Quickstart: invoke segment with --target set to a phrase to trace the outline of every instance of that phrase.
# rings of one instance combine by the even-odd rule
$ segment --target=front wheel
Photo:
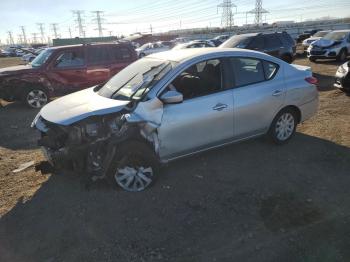
[[[135,141],[127,142],[118,149],[118,153],[114,161],[114,163],[111,169],[111,173],[110,175],[119,186],[123,189],[127,191],[136,192],[142,191],[151,186],[155,181],[158,175],[159,171],[159,165],[158,160],[155,154],[149,145],[142,142]]]
[[[268,134],[274,143],[279,144],[283,144],[290,140],[295,133],[296,128],[297,124],[297,119],[296,115],[294,111],[290,109],[285,109],[278,113],[272,123]]]
[[[40,88],[30,88],[25,91],[22,98],[24,103],[28,106],[32,108],[38,109],[42,107],[49,101],[49,97],[47,92],[44,89]]]

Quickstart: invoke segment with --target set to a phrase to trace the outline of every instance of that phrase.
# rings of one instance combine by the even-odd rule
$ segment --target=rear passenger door
[[[105,82],[109,79],[111,75],[110,70],[111,72],[110,66],[112,60],[109,51],[109,46],[96,46],[90,45],[92,46],[87,46],[87,79],[90,86],[96,85]]]
[[[230,61],[233,78],[234,114],[235,139],[245,138],[251,136],[262,133],[267,131],[275,115],[280,109],[284,101],[285,91],[283,75],[279,70],[279,66],[274,63],[254,58],[249,58],[231,57]]]
[[[132,54],[131,50],[126,47],[117,46],[113,46],[112,48],[111,46],[111,53],[112,61],[110,67],[110,76],[112,77],[135,60]]]

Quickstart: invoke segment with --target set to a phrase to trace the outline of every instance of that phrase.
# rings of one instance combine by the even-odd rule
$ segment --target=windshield
[[[133,63],[121,71],[107,82],[98,92],[98,94],[104,97],[122,100],[141,99],[154,85],[160,79],[168,72],[173,68],[174,62],[171,62],[157,59],[149,58],[143,58]]]
[[[34,67],[39,67],[45,63],[48,59],[49,58],[53,51],[52,49],[47,49],[43,51],[32,61],[31,65]]]
[[[315,37],[322,37],[329,33],[329,31],[320,31],[316,33],[312,36]]]
[[[220,45],[220,47],[225,48],[231,48],[235,47],[240,48],[245,48],[249,43],[251,39],[251,36],[243,35],[237,35],[230,38],[226,41]]]
[[[331,32],[327,34],[322,38],[324,39],[336,41],[340,41],[344,39],[348,33],[349,32]]]

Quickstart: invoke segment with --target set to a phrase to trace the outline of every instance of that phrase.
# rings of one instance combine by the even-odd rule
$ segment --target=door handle
[[[279,96],[283,93],[282,92],[281,90],[277,90],[273,92],[272,96]]]
[[[213,110],[220,111],[228,107],[227,106],[226,104],[219,103],[213,107]]]

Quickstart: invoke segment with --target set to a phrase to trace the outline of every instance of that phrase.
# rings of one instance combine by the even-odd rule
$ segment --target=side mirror
[[[180,93],[176,91],[171,90],[164,93],[160,98],[161,101],[165,104],[170,104],[181,103],[183,100],[183,95]]]

